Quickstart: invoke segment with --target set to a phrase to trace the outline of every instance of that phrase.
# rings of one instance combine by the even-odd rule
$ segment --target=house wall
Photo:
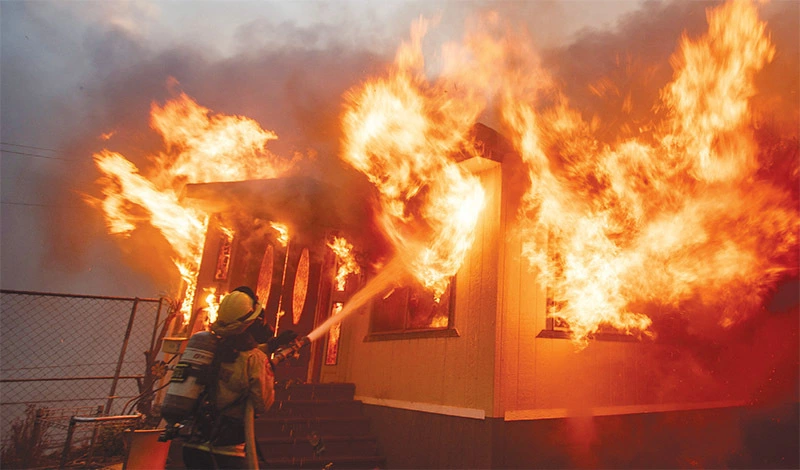
[[[387,468],[417,469],[474,468],[528,469],[627,468],[798,468],[799,417],[797,402],[774,406],[752,407],[734,407],[592,417],[506,421],[501,418],[472,419],[379,406],[365,405],[364,411],[378,440],[379,452],[386,457]]]
[[[546,311],[547,299],[546,291],[522,255],[522,241],[514,235],[514,219],[516,212],[512,201],[505,201],[503,220],[507,233],[502,267],[499,323],[498,334],[497,401],[494,414],[510,421],[585,416],[593,416],[700,409],[743,405],[745,401],[743,392],[712,376],[687,346],[665,342],[639,341],[621,335],[591,340],[584,348],[567,338],[542,337],[542,333],[547,327]]]
[[[499,163],[479,158],[468,165],[479,176],[486,191],[487,201],[476,231],[475,242],[456,278],[454,324],[459,336],[378,341],[363,341],[369,333],[369,307],[365,308],[345,319],[342,328],[338,365],[322,367],[320,381],[325,382],[352,382],[356,384],[356,395],[366,403],[478,418],[491,415],[494,401],[495,336],[498,290],[499,238],[501,173]]]
[[[487,191],[488,201],[477,230],[476,241],[456,278],[455,321],[459,337],[421,338],[367,342],[370,312],[367,307],[344,321],[338,366],[322,366],[321,382],[355,382],[358,397],[367,404],[470,418],[502,418],[507,421],[660,412],[736,406],[745,403],[738,392],[719,383],[677,345],[632,340],[621,336],[607,340],[593,340],[583,349],[567,338],[545,338],[547,293],[523,255],[521,242],[516,230],[521,187],[525,187],[524,171],[507,159],[501,164],[479,158],[476,169]]]

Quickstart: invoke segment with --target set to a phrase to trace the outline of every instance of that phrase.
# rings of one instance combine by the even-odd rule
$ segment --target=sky
[[[378,2],[370,1],[7,1],[0,2],[0,195],[0,286],[4,289],[79,294],[151,297],[174,293],[178,281],[165,246],[108,236],[100,211],[85,204],[84,195],[99,193],[92,155],[106,146],[100,136],[115,131],[114,149],[140,164],[162,144],[147,124],[151,103],[162,103],[174,96],[176,86],[214,112],[250,117],[279,135],[278,151],[306,148],[335,155],[337,120],[342,94],[389,63],[415,18],[426,17],[434,23],[424,46],[433,58],[441,43],[460,39],[466,19],[489,8],[525,27],[541,50],[564,52],[573,62],[561,61],[561,73],[575,77],[608,67],[620,53],[646,54],[666,64],[683,29],[703,30],[705,3],[690,1],[669,2],[629,0],[405,1]],[[796,31],[797,15],[773,15],[787,23],[783,29]],[[776,8],[797,5],[790,1],[779,1]]]

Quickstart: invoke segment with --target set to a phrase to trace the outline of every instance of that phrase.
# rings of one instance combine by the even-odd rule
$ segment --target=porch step
[[[360,436],[323,436],[318,437],[308,436],[266,438],[258,438],[259,447],[265,456],[276,459],[283,458],[324,458],[328,455],[343,456],[377,456],[377,441],[375,437],[370,435]]]
[[[275,402],[285,401],[306,400],[353,400],[355,391],[355,384],[349,383],[331,383],[313,384],[290,383],[286,384],[275,384]]]
[[[368,456],[364,457],[356,456],[349,456],[345,457],[327,458],[287,458],[275,459],[267,458],[265,461],[268,468],[297,469],[315,469],[319,470],[324,469],[336,470],[359,469],[378,469],[385,468],[385,458],[378,456]]]
[[[288,400],[276,401],[265,416],[285,418],[323,418],[346,417],[356,417],[362,415],[362,402],[353,399],[339,400],[329,400]]]
[[[368,435],[370,431],[370,423],[368,418],[363,416],[355,417],[317,418],[296,418],[268,417],[258,418],[255,422],[255,432],[258,437],[292,437],[297,436],[304,437],[309,435],[313,432],[325,436],[355,436]]]
[[[255,421],[255,430],[259,446],[268,467],[290,469],[376,469],[385,468],[385,458],[379,454],[377,440],[371,433],[369,419],[364,415],[362,402],[354,399],[356,385],[349,383],[305,384],[293,383],[285,385],[276,385],[275,390],[276,399],[269,411]]]

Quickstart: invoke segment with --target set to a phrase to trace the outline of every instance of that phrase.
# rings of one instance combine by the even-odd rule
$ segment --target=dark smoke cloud
[[[161,101],[171,98],[163,83],[145,81],[146,77],[173,77],[179,83],[178,88],[215,113],[246,116],[255,120],[264,128],[276,132],[278,139],[267,146],[272,152],[292,160],[296,151],[303,155],[292,172],[340,185],[352,191],[367,189],[357,173],[341,164],[337,156],[340,134],[338,122],[342,94],[362,77],[364,72],[382,61],[370,54],[333,48],[324,51],[303,49],[297,46],[276,52],[251,53],[220,61],[210,61],[199,55],[192,56],[181,51],[175,51],[138,64],[134,76],[123,74],[113,81],[103,83],[103,87],[113,87],[114,91],[102,95],[113,97],[117,89],[126,90],[123,100],[138,108],[138,123],[129,122],[130,116],[122,109],[107,116],[104,124],[120,122],[119,128],[127,134],[134,130],[133,141],[146,132],[148,109],[134,103],[140,101],[149,104],[155,95]],[[117,142],[113,139],[106,144],[113,150]],[[141,156],[133,154],[131,159],[143,163]],[[97,105],[108,107],[108,101]],[[142,90],[142,82],[150,85]]]
[[[240,29],[238,37],[248,48],[229,58],[215,57],[213,53],[189,46],[154,52],[139,35],[119,27],[89,27],[71,53],[82,58],[88,72],[78,88],[63,92],[80,96],[82,116],[64,113],[59,120],[61,135],[49,144],[75,159],[65,168],[36,175],[37,198],[67,206],[38,219],[46,238],[40,243],[49,249],[38,267],[42,270],[64,270],[89,270],[92,256],[99,251],[117,251],[116,256],[103,255],[103,259],[118,268],[129,267],[135,271],[128,282],[120,282],[113,291],[139,295],[142,289],[152,291],[154,286],[170,286],[167,290],[177,290],[175,270],[170,261],[170,248],[154,229],[137,229],[129,239],[115,239],[105,234],[102,212],[83,203],[83,195],[99,196],[98,171],[94,169],[90,155],[104,148],[126,155],[145,175],[150,167],[148,157],[164,150],[159,135],[149,128],[150,103],[163,103],[183,91],[214,113],[248,116],[279,135],[279,140],[268,145],[271,151],[291,159],[296,151],[306,155],[299,167],[310,176],[322,179],[338,179],[344,185],[358,176],[337,161],[336,153],[339,139],[338,119],[343,92],[380,68],[386,60],[364,50],[354,50],[335,43],[320,49],[318,44],[324,32],[285,25],[278,33],[287,45],[277,50],[270,44],[258,44],[260,23],[254,22]],[[24,54],[4,54],[3,61],[4,97],[3,129],[12,129],[17,122],[7,118],[17,108],[24,114],[31,102],[15,102],[15,96],[36,97],[38,88],[46,88],[48,80],[28,81],[33,65]],[[11,240],[4,235],[4,287],[30,284],[28,277],[12,270],[14,254],[6,249]],[[36,9],[20,4],[10,4],[9,9],[22,16],[36,16]],[[26,140],[21,132],[7,132],[21,142],[37,142],[32,138]],[[98,137],[112,131],[114,135],[106,142]],[[9,229],[10,218],[4,216],[4,229]],[[9,93],[8,83],[14,83],[15,94]],[[58,49],[58,44],[50,43],[45,47]],[[49,98],[48,106],[59,99]],[[4,171],[9,169],[4,155]],[[54,284],[69,286],[69,281]],[[80,292],[96,289],[83,287]]]
[[[584,30],[568,47],[549,50],[545,53],[545,63],[562,85],[574,108],[581,111],[587,121],[597,117],[601,124],[598,138],[607,141],[639,135],[640,128],[648,129],[660,114],[653,112],[659,101],[659,92],[673,76],[670,58],[677,49],[681,37],[684,33],[690,38],[696,38],[707,31],[706,11],[723,3],[718,1],[684,1],[664,2],[652,0],[643,4],[639,10],[624,16],[613,30]],[[800,4],[791,0],[765,3],[760,9],[760,18],[768,24],[767,28],[776,50],[776,56],[757,77],[758,94],[752,102],[762,119],[779,123],[784,131],[798,133],[800,62],[798,23]]]

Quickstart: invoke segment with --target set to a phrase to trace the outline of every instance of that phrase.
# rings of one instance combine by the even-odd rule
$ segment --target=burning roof
[[[198,208],[210,214],[231,212],[242,213],[268,221],[278,221],[289,226],[291,233],[322,236],[326,230],[334,229],[344,231],[363,241],[380,242],[381,236],[374,227],[375,213],[374,201],[364,198],[364,194],[335,184],[303,176],[287,176],[278,178],[249,180],[245,181],[200,183],[186,185],[183,197],[187,205]]]

